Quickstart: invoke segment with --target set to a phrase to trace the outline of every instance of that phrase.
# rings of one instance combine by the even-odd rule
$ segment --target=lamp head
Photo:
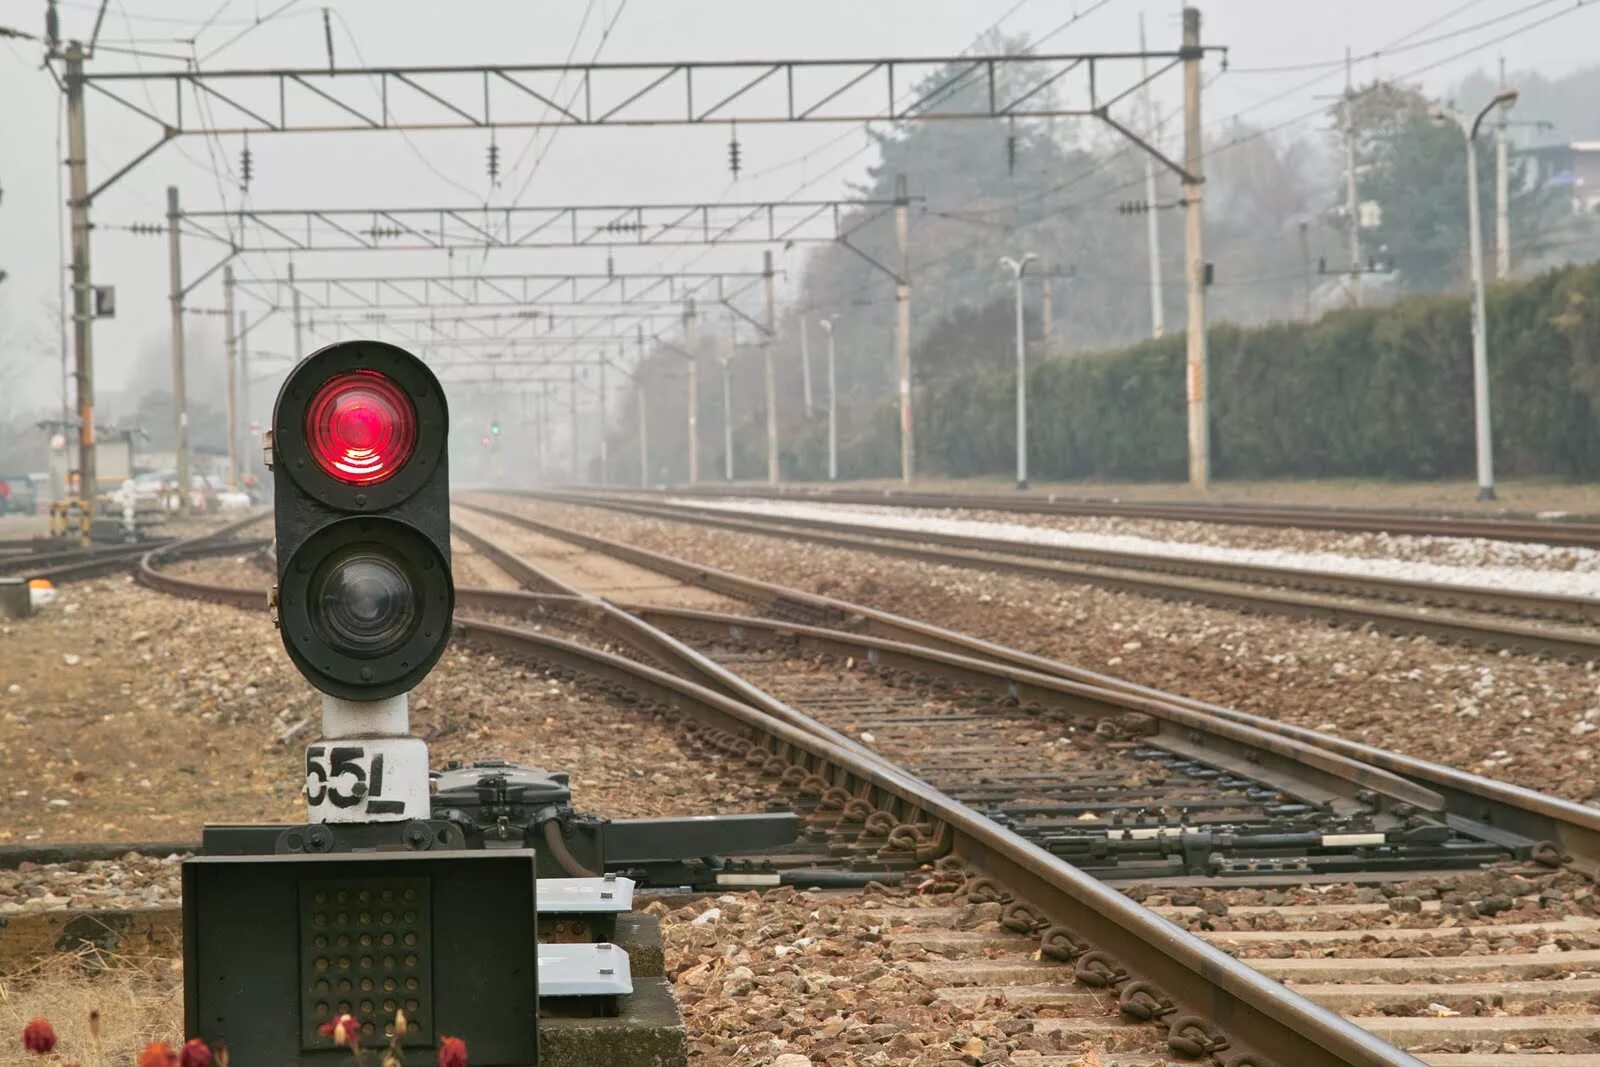
[[[1519,93],[1517,89],[1513,88],[1507,88],[1502,90],[1495,96],[1494,101],[1495,104],[1508,110],[1514,107],[1519,97]]]

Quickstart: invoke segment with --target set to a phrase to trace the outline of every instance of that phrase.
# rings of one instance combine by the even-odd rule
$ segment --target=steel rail
[[[640,696],[689,715],[728,735],[719,743],[737,757],[748,757],[755,748],[878,809],[924,827],[923,840],[937,843],[969,867],[1009,887],[1028,908],[1053,922],[1041,935],[1041,950],[1081,952],[1089,947],[1107,954],[1119,969],[1151,983],[1180,1010],[1166,1018],[1167,1025],[1197,1024],[1212,1034],[1211,1058],[1225,1067],[1274,1064],[1284,1067],[1375,1067],[1379,1064],[1418,1067],[1421,1062],[1328,1010],[1319,1007],[917,779],[735,699],[649,665],[540,632],[458,616],[457,627],[473,642],[632,690]],[[188,546],[184,542],[145,555],[140,566],[140,580],[158,591],[258,609],[267,606],[259,591],[226,587],[162,573],[159,564],[183,557]]]
[[[1171,704],[1159,694],[1119,693],[1046,674],[910,643],[773,619],[694,610],[620,605],[585,597],[592,611],[571,613],[568,620],[588,624],[607,638],[627,642],[673,670],[805,729],[824,732],[827,739],[875,761],[883,758],[847,736],[831,730],[728,671],[673,636],[677,628],[718,635],[760,630],[820,649],[866,659],[876,666],[982,685],[1022,703],[1048,702],[1080,716],[1145,716],[1157,729],[1153,744],[1178,746],[1183,753],[1258,778],[1286,791],[1325,797],[1349,796],[1367,789],[1394,802],[1434,812],[1443,811],[1443,797],[1403,778],[1254,727],[1228,722]],[[539,594],[459,589],[458,600],[506,612],[547,614]],[[542,572],[515,555],[458,525],[455,532],[487,547],[511,576],[533,588],[544,584]],[[674,625],[653,625],[656,618]]]
[[[1499,829],[1556,845],[1561,859],[1591,877],[1600,876],[1600,810],[1455,768],[1231,708],[1165,692],[936,625],[856,603],[756,579],[512,513],[475,506],[471,508],[549,536],[737,600],[783,606],[807,619],[975,658],[994,660],[1106,690],[1158,698],[1175,706],[1253,726],[1387,770],[1440,793],[1453,824],[1489,832]]]
[[[1579,662],[1600,659],[1600,634],[1577,627],[1554,629],[1491,616],[1458,615],[1392,604],[1401,584],[1385,579],[1349,578],[1346,584],[1352,589],[1365,585],[1378,590],[1376,603],[1363,603],[1333,595],[1245,586],[1242,579],[1227,580],[1088,565],[1019,554],[1014,542],[894,531],[814,521],[809,526],[776,517],[736,516],[636,503],[625,498],[533,491],[519,495],[776,537],[781,537],[930,563],[1019,574],[1084,584],[1143,595],[1205,603],[1245,612],[1267,612],[1395,633],[1419,634],[1446,643],[1470,644]],[[1513,602],[1519,594],[1463,587],[1465,593]],[[1253,568],[1265,582],[1270,572],[1288,569]],[[1339,576],[1298,572],[1311,579]],[[978,547],[944,547],[959,543]],[[1436,597],[1453,595],[1447,588]],[[1437,588],[1433,583],[1409,583]]]
[[[937,544],[983,552],[1038,558],[1108,568],[1180,575],[1245,584],[1263,585],[1398,602],[1412,602],[1488,613],[1589,624],[1600,623],[1600,598],[1566,594],[1536,593],[1493,587],[1342,573],[1331,571],[1032,542],[1003,538],[893,528],[843,520],[731,512],[727,510],[674,503],[639,505],[625,494],[604,497],[629,501],[630,509],[668,519],[686,513],[696,521],[723,526],[722,520],[746,520],[736,527],[731,521],[726,526],[756,531],[771,525],[837,532],[886,540]],[[592,495],[542,492],[541,496],[581,503]],[[1095,572],[1084,572],[1093,581]]]
[[[1461,512],[1433,512],[1399,509],[1347,509],[1299,505],[1224,504],[1171,501],[1142,502],[1054,493],[949,492],[917,490],[744,485],[729,487],[699,486],[641,491],[657,495],[791,499],[915,508],[986,510],[1051,515],[1120,517],[1427,536],[1481,538],[1600,549],[1600,522],[1589,516],[1574,518],[1539,518],[1523,515],[1500,517]]]

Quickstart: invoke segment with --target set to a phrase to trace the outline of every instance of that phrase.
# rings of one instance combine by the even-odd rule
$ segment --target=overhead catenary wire
[[[1493,26],[1562,0],[1533,0],[1514,9],[1465,27],[1419,41],[1411,40],[1413,33],[1370,51],[1351,56],[1289,64],[1253,67],[1234,67],[1233,72],[1239,74],[1267,74],[1294,73],[1317,70],[1340,71],[1350,62],[1362,63],[1404,54],[1451,40]],[[1473,6],[1479,0],[1470,0],[1462,9]]]
[[[836,161],[823,171],[808,176],[778,201],[792,200],[819,182],[843,169],[875,146],[871,131],[871,123],[850,127],[815,148],[809,149],[788,160],[753,173],[750,178],[757,179],[807,160],[852,136],[865,133],[865,143]],[[1049,38],[1055,36],[1106,7],[1114,0],[1093,0],[1088,7],[1074,13],[1072,17],[1048,32],[1030,46],[1030,50]],[[1023,5],[1016,4],[998,19],[976,35],[962,51],[963,56],[980,45],[987,36],[995,31]],[[680,261],[676,269],[686,270],[703,261],[715,249],[707,248]],[[906,86],[897,97],[896,103],[915,96],[915,86]],[[730,182],[718,196],[718,200],[725,200],[738,183]],[[658,261],[664,267],[668,261]]]
[[[222,51],[230,47],[262,25],[266,24],[279,17],[300,2],[300,0],[286,0],[280,6],[254,21],[201,57],[203,61],[210,59]],[[300,14],[315,14],[314,9],[308,9]]]

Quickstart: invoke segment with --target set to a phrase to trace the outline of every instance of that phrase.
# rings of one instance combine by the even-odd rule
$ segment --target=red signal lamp
[[[417,412],[411,400],[395,381],[378,371],[355,368],[332,376],[317,391],[306,408],[305,439],[313,461],[330,477],[347,485],[366,486],[381,483],[394,475],[414,453],[417,435]]]

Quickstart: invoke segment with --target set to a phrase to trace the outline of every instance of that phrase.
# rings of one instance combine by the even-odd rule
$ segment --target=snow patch
[[[753,499],[729,501],[694,498],[668,498],[670,505],[758,516],[840,522],[889,530],[965,536],[1017,543],[1151,555],[1200,562],[1221,562],[1532,593],[1600,598],[1600,570],[1555,570],[1499,565],[1461,566],[1413,560],[1363,558],[1328,552],[1248,548],[1159,540],[1142,536],[1059,530],[1007,522],[953,518],[928,510]],[[1531,558],[1552,550],[1552,546],[1491,542],[1497,548],[1505,548],[1512,557]],[[1453,539],[1480,545],[1470,539]]]

